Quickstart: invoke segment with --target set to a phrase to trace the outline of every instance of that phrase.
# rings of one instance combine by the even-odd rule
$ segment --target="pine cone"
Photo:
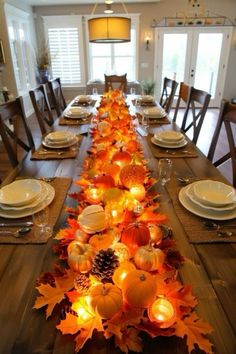
[[[96,255],[94,259],[93,264],[91,271],[91,274],[95,276],[98,280],[105,282],[107,282],[111,281],[111,278],[114,272],[115,268],[117,268],[119,264],[118,258],[115,254],[114,250],[110,248],[104,250],[104,249],[100,250]]]
[[[90,279],[84,274],[79,274],[75,277],[74,281],[74,285],[76,290],[81,294],[85,294],[88,290],[90,286]]]

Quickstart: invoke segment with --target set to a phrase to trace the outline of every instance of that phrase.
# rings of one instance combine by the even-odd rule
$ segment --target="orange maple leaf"
[[[41,295],[41,296],[37,297],[37,298],[33,307],[37,309],[42,307],[47,306],[46,313],[46,318],[47,318],[51,315],[54,308],[56,304],[61,302],[65,297],[65,293],[72,289],[74,285],[74,273],[73,271],[69,269],[70,270],[66,270],[65,274],[61,277],[59,278],[55,278],[55,287],[50,285],[51,284],[41,284],[41,285],[37,287],[37,289]]]
[[[195,344],[197,344],[199,348],[203,350],[208,354],[213,354],[211,342],[204,336],[212,332],[212,328],[209,324],[204,322],[200,319],[198,318],[197,314],[194,312],[188,316],[183,319],[185,320],[178,319],[176,323],[175,331],[175,335],[184,338],[185,335],[187,339],[187,345],[190,353],[194,348],[195,350]]]
[[[164,223],[168,220],[167,215],[155,212],[155,207],[151,206],[153,207],[146,208],[145,210],[140,217],[137,218],[137,221],[140,221],[152,223],[158,223],[156,224]]]
[[[127,328],[123,333],[121,338],[115,337],[115,345],[119,347],[122,352],[128,353],[129,350],[131,350],[135,352],[142,352],[143,347],[141,338],[138,335],[139,331],[134,328]]]

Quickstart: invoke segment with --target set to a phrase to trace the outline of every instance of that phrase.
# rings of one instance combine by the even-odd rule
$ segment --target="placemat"
[[[75,158],[77,154],[77,152],[83,138],[83,136],[79,135],[77,135],[78,141],[76,144],[68,148],[56,149],[45,149],[45,147],[41,144],[39,148],[33,152],[32,151],[31,160],[43,160],[62,159]]]
[[[74,119],[64,117],[64,116],[59,118],[59,125],[68,125],[66,126],[75,125],[80,125],[89,124],[91,121],[91,119],[93,115],[92,113],[85,119],[76,119],[72,118]]]
[[[59,177],[54,179],[49,183],[55,188],[55,198],[49,206],[49,221],[48,226],[54,227],[61,212],[61,210],[64,204],[64,201],[67,195],[68,190],[70,187],[73,178],[61,178]],[[42,244],[47,242],[49,238],[53,236],[53,233],[50,237],[38,238],[34,235],[35,226],[33,226],[30,232],[18,238],[12,236],[8,236],[0,235],[0,244]],[[0,222],[8,223],[10,224],[19,221],[19,222],[30,221],[33,219],[29,216],[24,218],[16,219],[12,219],[0,218]],[[11,228],[9,227],[1,228],[1,231],[5,229],[15,231],[19,228],[17,227]]]
[[[136,107],[140,107],[138,106],[145,107],[152,107],[157,106],[156,102],[155,101],[147,102],[142,102],[141,100],[135,100],[136,99],[132,100],[132,104]],[[138,105],[137,102],[137,101],[138,101]]]
[[[198,157],[198,155],[196,151],[194,146],[190,143],[189,143],[185,146],[184,147],[175,149],[163,148],[153,144],[151,141],[152,136],[148,135],[150,136],[146,137],[147,140],[153,155],[157,158],[184,158],[188,157],[189,158],[194,158]]]
[[[96,100],[92,100],[88,102],[83,102],[75,101],[70,105],[74,107],[75,106],[86,107],[90,107],[88,106],[94,107],[95,103],[96,105]]]
[[[209,243],[236,243],[236,236],[226,237],[221,237],[217,236],[217,230],[209,230],[204,226],[203,221],[207,219],[205,219],[193,214],[189,211],[183,207],[179,201],[178,196],[179,192],[182,187],[179,186],[176,180],[172,180],[166,184],[166,188],[172,200],[172,202],[178,218],[186,232],[188,238],[190,242],[194,244]],[[214,221],[218,224],[223,225],[228,225],[226,224],[232,225],[232,219],[227,221]],[[236,222],[235,225],[236,228]]]
[[[156,125],[171,124],[171,122],[167,116],[163,118],[149,118],[148,122],[149,122],[150,125]],[[141,113],[137,112],[136,115],[140,123],[142,122],[142,117]]]

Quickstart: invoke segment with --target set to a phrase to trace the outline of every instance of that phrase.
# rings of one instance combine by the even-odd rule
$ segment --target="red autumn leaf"
[[[33,307],[37,309],[42,307],[47,306],[46,312],[46,316],[47,318],[51,315],[54,308],[56,304],[60,303],[65,297],[65,293],[74,287],[74,272],[70,270],[67,270],[64,276],[59,278],[55,278],[55,286],[51,286],[50,284],[42,284],[37,287],[37,289],[41,295],[36,300],[36,301]]]
[[[128,353],[129,351],[130,350],[134,352],[142,352],[143,348],[142,341],[140,337],[138,335],[139,331],[138,331],[134,328],[128,328],[122,333],[122,337],[121,338],[115,337],[115,345],[119,347],[122,352]]]
[[[77,290],[72,290],[74,291],[67,292],[66,294],[69,300],[72,304],[78,299],[80,295]]]
[[[194,311],[192,314],[187,317],[184,318],[184,320],[179,320],[176,322],[175,335],[178,336],[182,338],[187,337],[187,345],[190,353],[194,348],[195,350],[195,344],[197,344],[200,349],[204,350],[206,354],[213,354],[212,348],[212,344],[210,342],[205,336],[207,334],[211,333],[212,329],[210,325],[209,324],[204,322],[200,319],[198,317]]]

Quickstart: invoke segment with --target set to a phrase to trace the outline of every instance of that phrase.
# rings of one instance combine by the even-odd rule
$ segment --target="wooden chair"
[[[192,142],[196,144],[198,139],[203,122],[208,106],[210,101],[211,95],[204,91],[193,88],[195,87],[190,87],[188,100],[187,101],[187,105],[184,114],[182,122],[181,129],[186,133],[192,129]]]
[[[207,157],[216,167],[218,167],[231,158],[232,165],[233,179],[233,184],[236,188],[236,147],[235,140],[232,128],[232,125],[236,130],[236,104],[232,104],[227,100],[223,99],[221,103],[217,124],[215,130],[209,150]],[[229,147],[229,152],[217,160],[213,162],[215,152],[220,133],[223,123],[224,123],[226,131]]]
[[[177,117],[179,110],[180,107],[186,109],[187,107],[188,102],[191,89],[191,86],[188,85],[183,82],[181,82],[180,85],[178,97],[176,104],[176,106],[174,112],[173,121],[175,122],[177,121]]]
[[[174,98],[178,84],[175,80],[172,80],[165,77],[164,79],[162,93],[161,92],[160,102],[159,102],[160,104],[166,112],[167,113],[169,113],[173,103]]]
[[[52,106],[55,107],[56,112],[58,117],[60,116],[62,112],[67,106],[63,93],[61,85],[60,77],[55,79],[48,82],[49,91],[51,96]]]
[[[51,127],[52,126],[54,122],[53,115],[48,99],[45,85],[43,84],[40,85],[34,89],[29,91],[29,93],[31,100],[40,128],[42,135],[43,135],[48,132],[47,126]]]
[[[120,76],[116,75],[108,75],[104,74],[105,80],[105,92],[108,92],[111,88],[111,90],[116,89],[123,91],[125,93],[127,93],[127,74],[121,75]]]
[[[9,101],[5,103],[0,105],[0,134],[3,144],[5,148],[10,162],[12,167],[16,167],[20,163],[18,147],[22,148],[27,153],[34,148],[34,143],[32,135],[29,126],[28,126],[23,106],[23,102],[22,97],[18,97],[13,101]]]

